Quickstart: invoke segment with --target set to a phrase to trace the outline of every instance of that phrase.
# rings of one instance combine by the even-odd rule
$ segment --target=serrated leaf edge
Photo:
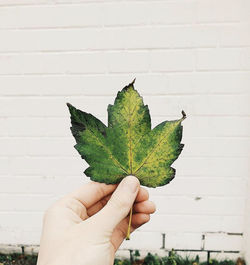
[[[136,177],[136,172],[137,174],[139,170],[140,172],[140,169],[144,166],[146,162],[154,152],[160,144],[164,139],[164,138],[163,136],[159,143],[157,143],[157,145],[153,148],[152,152],[147,155],[147,156],[141,164],[133,173]],[[182,114],[183,116],[179,121],[180,124],[186,117],[186,115],[184,111],[182,111]]]

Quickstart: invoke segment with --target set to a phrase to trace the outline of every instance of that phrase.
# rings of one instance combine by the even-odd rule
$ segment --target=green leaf
[[[109,184],[114,184],[120,182],[122,178],[128,175],[134,175],[139,179],[141,184],[150,187],[155,187],[165,185],[174,178],[175,170],[171,167],[172,163],[176,160],[181,152],[184,145],[181,144],[182,132],[182,127],[181,123],[186,116],[184,112],[182,112],[183,117],[178,120],[163,122],[151,130],[151,121],[148,106],[143,104],[143,99],[134,88],[134,81],[117,93],[118,94],[113,105],[108,105],[108,127],[92,115],[77,109],[68,103],[72,124],[71,131],[76,140],[75,147],[83,159],[85,159],[89,166],[84,173],[94,181],[103,182]]]

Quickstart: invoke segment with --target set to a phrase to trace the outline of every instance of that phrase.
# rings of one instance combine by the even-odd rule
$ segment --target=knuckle
[[[130,202],[130,200],[126,199],[117,196],[115,197],[109,201],[109,205],[110,204],[115,208],[119,210],[125,209],[126,210],[131,207]]]

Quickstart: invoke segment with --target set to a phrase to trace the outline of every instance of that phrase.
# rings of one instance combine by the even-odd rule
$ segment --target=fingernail
[[[128,176],[122,180],[121,184],[121,188],[132,193],[135,193],[137,190],[139,186],[139,181],[136,177],[132,176]]]

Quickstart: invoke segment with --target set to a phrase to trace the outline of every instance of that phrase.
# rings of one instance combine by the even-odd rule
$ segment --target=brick
[[[36,230],[41,229],[42,226],[43,212],[2,212],[0,211],[1,228],[2,226],[6,229],[16,229],[20,231],[20,227],[23,229],[31,229]]]
[[[75,107],[92,114],[102,121],[103,123],[107,124],[107,106],[114,101],[114,96],[112,97],[108,97],[98,96],[100,97],[94,96],[90,96],[88,97],[85,96],[81,97],[75,97],[73,98],[67,97],[67,102],[68,102],[75,106]],[[64,103],[64,113],[66,110],[66,115],[69,120],[69,113],[67,108],[65,108],[65,100]],[[59,116],[63,116],[65,115],[61,115]]]
[[[52,177],[52,178],[64,176],[83,176],[83,170],[87,167],[87,163],[78,156],[77,151],[71,145],[71,147],[75,153],[76,157],[49,157],[51,158],[43,157],[13,157],[9,162],[9,172],[14,176],[35,176]]]
[[[242,3],[241,10],[241,21],[244,22],[248,23],[249,21],[250,9],[250,5],[249,1],[245,0],[244,0],[240,3]]]
[[[39,246],[34,246],[33,244],[30,246],[26,246],[24,249],[25,254],[31,255],[38,254],[39,250]]]
[[[120,90],[129,83],[136,77],[135,87],[142,95],[165,94],[169,92],[168,83],[168,76],[160,74],[146,74],[139,73],[135,74],[123,74],[91,75],[48,75],[40,76],[42,75],[8,76],[0,76],[0,82],[6,84],[1,89],[1,95],[6,96],[41,96],[42,101],[42,96],[57,96],[61,97],[66,96],[111,96],[110,99],[114,100],[118,90]]]
[[[205,0],[203,1],[198,1],[196,4],[196,21],[199,22],[203,23],[226,22],[235,22],[240,21],[241,17],[241,6],[240,6],[238,1],[236,0],[218,0],[220,1],[212,0]],[[227,8],[224,7],[226,6]]]
[[[150,20],[152,24],[185,24],[192,23],[194,20],[195,8],[195,2],[193,1],[187,2],[183,1],[180,1],[176,2],[157,2],[153,3],[150,9]]]
[[[234,48],[235,49],[217,49],[201,50],[197,50],[196,53],[196,69],[201,71],[208,70],[236,70],[243,69],[243,62],[242,58],[243,56],[242,51],[243,50]]]
[[[156,189],[150,190],[150,195],[156,195],[154,196],[160,195],[164,196],[165,195],[170,196],[172,195],[177,196],[181,196],[184,194],[191,197],[196,198],[201,198],[209,196],[223,196],[227,197],[236,196],[242,196],[246,191],[246,180],[242,178],[238,177],[231,178],[229,177],[215,177],[211,176],[210,178],[206,177],[196,177],[188,176],[184,177],[178,176],[178,170],[177,175],[170,185],[160,187]]]
[[[177,48],[186,48],[195,46],[194,40],[195,36],[195,30],[193,27],[185,26],[176,27],[164,26],[153,26],[151,27],[129,28],[124,31],[126,43],[126,48],[133,49],[154,49]]]
[[[105,3],[102,7],[103,24],[108,26],[113,25],[136,25],[147,24],[149,21],[149,10],[150,6],[148,3],[144,2],[113,2],[111,3]]]
[[[127,241],[125,240],[120,247],[122,249],[134,249],[134,250],[138,249],[138,246],[140,246],[140,250],[149,249],[160,249],[162,245],[162,237],[161,233],[144,232],[138,231],[131,235],[131,240]]]
[[[89,1],[83,0],[57,0],[58,5],[59,4],[63,3],[67,4],[71,3],[69,4],[80,3],[85,3]],[[94,2],[103,2],[103,0],[97,0]]]
[[[197,249],[195,250],[201,249],[202,241],[202,234],[200,233],[186,233],[180,232],[182,233],[173,233],[170,232],[166,233],[165,245],[166,249],[181,249],[190,250]]]
[[[21,247],[17,246],[7,246],[3,244],[0,244],[0,248],[1,254],[8,254],[21,253],[21,249],[22,251]],[[3,232],[5,231],[1,231],[1,234],[5,233]]]
[[[248,151],[250,147],[250,143],[248,138],[214,138],[210,138],[210,142],[206,141],[206,138],[193,138],[191,139],[186,139],[185,143],[186,145],[182,153],[183,156],[198,157],[206,156],[211,157],[248,157]]]
[[[104,54],[100,52],[95,52],[91,53],[76,53],[60,54],[56,53],[52,54],[22,54],[0,55],[0,74],[42,74],[46,73],[50,74],[65,73],[103,73],[106,71],[106,67],[104,59]]]
[[[6,84],[1,89],[1,95],[8,96],[41,96],[45,95],[58,96],[84,96],[88,95],[95,96],[108,95],[114,98],[118,90],[129,83],[136,77],[135,87],[143,96],[150,95],[168,95],[175,94],[182,95],[209,94],[213,95],[220,94],[237,94],[248,93],[250,78],[248,73],[241,73],[237,72],[231,73],[221,73],[216,72],[212,73],[177,73],[165,74],[150,73],[144,74],[140,73],[134,74],[125,74],[89,75],[46,75],[42,76],[38,75],[12,76],[0,76],[0,82]],[[100,92],[100,83],[102,84]]]
[[[23,118],[19,117],[21,118],[7,118],[7,127],[8,135],[11,136],[17,136],[15,137],[22,136],[45,136],[45,131],[50,129],[45,125],[45,119],[41,118]]]
[[[1,193],[7,194],[15,199],[15,195],[16,193],[21,194],[19,193],[26,194],[52,194],[54,190],[54,188],[55,180],[51,178],[37,177],[1,177],[0,180],[1,183],[0,190]],[[7,205],[9,205],[8,202]]]
[[[6,230],[2,231],[0,230],[1,243],[9,245],[9,244],[14,245],[18,244],[21,245],[38,245],[40,242],[40,237],[41,233],[39,230],[27,229],[23,230],[25,229],[19,230],[21,229],[11,229],[10,231]]]
[[[162,119],[172,117],[180,117],[181,110],[185,110],[187,117],[194,116],[216,116],[223,115],[221,116],[236,115],[248,115],[250,112],[249,99],[249,95],[242,95],[238,94],[236,95],[188,95],[158,96],[152,97],[144,96],[145,103],[149,105],[151,114],[154,117],[158,116],[162,116]]]
[[[53,1],[51,0],[38,0],[40,1],[34,0],[1,0],[0,5],[1,6],[13,6],[20,5],[37,4],[46,4],[53,3]]]
[[[45,28],[66,27],[70,27],[99,26],[102,24],[101,19],[101,11],[100,6],[96,3],[87,3],[83,5],[71,5],[63,6],[48,5],[44,6],[40,5],[34,6],[30,6],[6,7],[1,9],[0,26],[2,28]]]
[[[129,73],[138,72],[147,72],[149,69],[149,56],[148,52],[139,52],[125,51],[123,52],[109,52],[106,54],[106,58],[109,72],[112,73],[126,73],[131,72]]]
[[[126,29],[124,32],[126,43],[126,47],[132,49],[138,48],[136,49],[149,48],[154,49],[179,48],[204,47],[213,47],[217,44],[218,40],[219,31],[216,27],[200,26],[161,26],[156,25],[151,27],[131,28]],[[137,37],[140,36],[140,38]]]
[[[144,95],[149,95],[153,96],[157,94],[161,94],[160,95],[167,93],[167,92],[169,89],[169,78],[167,75],[161,74],[157,74],[147,73],[145,74],[144,74],[136,76],[136,78],[135,87],[138,91],[143,97],[144,99]]]
[[[250,77],[248,73],[240,72],[232,72],[228,73],[222,72],[211,72],[207,73],[201,72],[195,73],[174,73],[168,76],[169,82],[169,86],[166,92],[172,94],[172,93],[185,94],[210,94],[214,95],[219,94],[231,94],[248,93],[249,87]]]
[[[70,155],[71,156],[75,156],[76,154],[73,147],[75,144],[73,137],[69,138],[35,138],[27,140],[27,154],[31,156],[66,156]]]
[[[0,136],[6,136],[8,135],[8,131],[7,127],[8,129],[7,123],[7,119],[3,118],[0,118],[0,126],[1,130],[0,132]]]
[[[0,173],[1,177],[3,175],[7,176],[9,173],[9,160],[8,158],[4,158],[0,157],[0,165],[1,163],[0,169]]]
[[[144,225],[142,229],[143,231],[158,232],[164,233],[171,232],[171,233],[176,232],[193,232],[216,231],[220,231],[221,227],[220,223],[221,217],[219,216],[193,215],[172,215],[154,214],[151,218],[150,222]]]
[[[244,137],[248,137],[248,133],[250,129],[250,126],[248,122],[248,117],[215,117],[217,116],[211,117],[207,116],[201,117],[194,117],[194,116],[190,119],[185,120],[184,133],[185,137],[239,137],[237,138]],[[162,122],[166,118],[162,117],[152,117],[152,128]],[[194,128],[193,124],[197,124]],[[216,127],[216,130],[213,129]]]
[[[90,179],[83,174],[83,169],[85,168],[81,168],[78,173],[78,176],[72,176],[72,174],[56,175],[56,176],[53,187],[55,187],[53,193],[56,199],[59,198],[60,198],[73,191],[78,189],[83,185],[84,185],[90,181]]]
[[[218,43],[218,39],[220,38],[221,30],[221,29],[217,23],[215,26],[209,25],[203,25],[195,24],[195,28],[192,24],[192,26],[195,30],[194,38],[193,42],[195,47],[205,48],[210,47],[216,47]]]
[[[69,123],[68,119],[62,118],[47,118],[44,120],[45,136],[50,137],[55,136],[55,137],[59,136],[66,137],[71,137],[71,132],[69,128]],[[52,128],[54,129],[51,129]]]
[[[182,50],[174,50],[172,51],[152,51],[150,55],[150,67],[151,71],[156,72],[163,72],[182,71],[192,71],[194,68],[194,56],[192,51]]]
[[[200,28],[188,26],[171,27],[169,26],[157,26],[149,28],[129,29],[128,28],[125,34],[127,34],[127,42],[126,47],[131,48],[139,48],[137,49],[146,48],[158,49],[160,48],[164,49],[165,48],[189,48],[198,46],[199,47],[203,46],[210,47],[215,45],[215,37],[212,36],[205,39],[201,37],[199,44],[197,36],[201,34],[206,31],[200,29]],[[138,35],[141,38],[137,38]]]
[[[196,98],[198,104],[195,104],[193,110],[195,114],[197,114],[204,115],[208,115],[212,114],[217,115],[248,115],[250,110],[250,106],[246,103],[250,100],[248,95],[216,95],[212,96],[206,96],[202,97],[202,96]],[[199,103],[201,105],[198,107]]]
[[[151,196],[151,200],[155,201],[157,208],[157,214],[176,214],[183,215],[181,214],[196,215],[243,215],[244,213],[245,202],[244,197],[230,197],[204,196],[200,198],[183,196],[167,196],[169,197],[163,196]]]
[[[54,201],[53,197],[46,195],[3,195],[3,193],[0,197],[1,197],[0,207],[0,211],[45,211],[52,203]]]
[[[101,119],[107,115],[106,110],[108,104],[114,100],[114,97],[96,97],[43,97],[19,97],[9,98],[0,98],[0,117],[38,117],[67,117],[69,123],[69,113],[65,102],[69,102],[78,108],[91,113]],[[66,127],[65,130],[69,130]]]
[[[221,230],[226,232],[233,233],[241,233],[243,232],[245,219],[244,215],[240,216],[223,216],[221,220]]]
[[[185,120],[185,132],[184,132],[187,137],[243,137],[247,137],[249,133],[250,129],[250,125],[247,117],[211,117],[205,116],[207,117],[192,117],[192,120]],[[197,124],[194,129],[193,124]],[[216,128],[216,130],[213,129]]]
[[[0,156],[23,156],[27,155],[27,143],[26,139],[18,138],[0,138]]]
[[[70,29],[51,29],[49,30],[45,29],[35,30],[37,29],[23,30],[1,30],[0,35],[3,40],[0,45],[0,51],[25,51],[27,52],[32,51],[55,51],[90,50],[88,51],[95,50],[121,49],[125,48],[126,40],[126,31],[123,29],[109,29],[89,28],[85,28],[81,29],[77,28],[73,29],[69,28]],[[17,40],[20,43],[17,46]]]
[[[92,76],[53,75],[31,75],[19,76],[12,77],[14,76],[0,76],[0,80],[6,85],[1,89],[1,95],[6,96],[42,96],[46,95],[55,96],[78,95],[85,94],[84,91],[88,88],[91,83]],[[97,79],[100,80],[100,77]],[[36,84],[34,87],[34,83]],[[19,88],[22,87],[22,89]]]
[[[119,248],[116,253],[116,257],[119,258],[125,258],[129,259],[130,258],[130,254],[129,250],[123,249],[121,249]]]
[[[15,235],[17,231],[16,231],[13,229],[9,230],[11,229],[1,228],[0,231],[1,241],[1,245],[7,245],[11,244],[12,245],[17,244],[15,243],[16,241],[16,237]],[[20,249],[19,252],[20,254]],[[12,252],[11,250],[10,253]]]
[[[194,176],[205,177],[203,176],[212,177],[246,177],[249,170],[249,165],[247,162],[248,157],[242,158],[244,157],[208,157],[204,158],[199,156],[200,157],[192,158],[182,157],[174,162],[174,166],[177,170],[177,176]]]
[[[250,70],[250,48],[247,48],[243,50],[243,65],[244,69],[249,70]]]
[[[163,26],[143,27],[135,27],[126,28],[122,27],[116,28],[106,28],[102,29],[98,28],[52,29],[49,30],[45,29],[35,30],[37,29],[18,30],[1,30],[0,35],[2,40],[0,44],[0,51],[7,52],[14,52],[23,51],[27,52],[34,51],[47,51],[51,52],[79,50],[84,51],[122,49],[146,49],[150,48],[154,49],[163,48],[180,48],[203,47],[215,47],[218,41],[219,32],[217,27],[205,26]]]
[[[250,46],[250,25],[248,24],[241,24],[237,25],[232,25],[223,27],[221,30],[220,41],[219,39],[220,46],[225,47],[245,46]]]
[[[49,137],[56,136],[63,137],[72,135],[71,134],[69,128],[69,123],[68,119],[59,117],[57,118],[41,118],[37,117],[37,118],[33,117],[25,118],[20,117],[16,118],[8,118],[7,121],[7,131],[9,136],[25,136],[36,137],[41,136],[39,137],[51,136]]]
[[[242,236],[238,235],[229,235],[221,233],[214,233],[209,234],[209,233],[205,235],[205,249],[208,250],[212,250],[235,251],[240,251],[242,248],[243,240]]]

